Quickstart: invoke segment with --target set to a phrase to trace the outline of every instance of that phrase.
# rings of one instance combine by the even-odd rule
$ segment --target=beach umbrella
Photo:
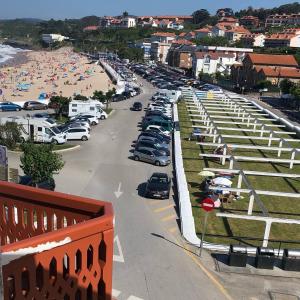
[[[204,177],[215,177],[215,173],[214,173],[210,171],[206,171],[204,170],[199,173],[197,174]]]
[[[215,185],[219,185],[231,187],[232,183],[233,182],[228,179],[223,177],[218,177],[212,180],[212,181]]]

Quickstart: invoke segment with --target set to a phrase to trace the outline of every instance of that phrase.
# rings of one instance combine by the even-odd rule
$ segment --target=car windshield
[[[153,154],[156,156],[162,156],[162,155],[159,151],[155,150],[154,152],[153,150]]]
[[[56,122],[52,119],[49,118],[45,120],[47,121],[47,122],[51,124],[54,124]]]
[[[168,181],[167,177],[152,176],[150,180],[151,183],[168,183]]]
[[[55,134],[59,134],[61,131],[56,127],[52,127],[51,129]]]

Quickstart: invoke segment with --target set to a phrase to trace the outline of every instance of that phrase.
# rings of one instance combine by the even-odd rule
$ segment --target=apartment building
[[[300,13],[296,14],[278,14],[270,15],[266,18],[265,27],[274,27],[288,25],[300,25]]]

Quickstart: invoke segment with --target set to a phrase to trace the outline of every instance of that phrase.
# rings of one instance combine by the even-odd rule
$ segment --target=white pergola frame
[[[216,216],[224,218],[228,218],[239,219],[255,221],[265,222],[265,228],[263,242],[262,246],[267,248],[269,239],[272,224],[274,223],[289,224],[293,224],[300,225],[300,220],[290,219],[285,219],[268,217],[254,216],[225,213],[217,213]]]
[[[211,157],[220,158],[224,166],[226,162],[226,158],[230,160],[229,169],[208,168],[204,168],[204,170],[238,174],[238,182],[236,188],[221,188],[222,190],[235,192],[239,195],[244,193],[249,195],[248,215],[228,214],[218,213],[217,216],[230,218],[262,221],[266,223],[263,246],[267,246],[272,223],[295,224],[300,224],[300,220],[274,218],[268,217],[268,212],[258,195],[267,195],[275,197],[287,197],[299,199],[300,194],[296,193],[288,193],[271,191],[255,190],[247,179],[246,175],[292,178],[300,178],[300,174],[291,174],[251,171],[234,168],[234,166],[239,160],[250,161],[289,163],[291,170],[295,164],[300,164],[300,160],[296,160],[296,154],[300,153],[300,149],[292,147],[288,142],[300,142],[300,140],[285,138],[278,136],[281,134],[297,134],[293,132],[272,131],[272,127],[280,127],[285,128],[285,125],[266,124],[262,122],[273,122],[277,119],[267,118],[257,118],[267,116],[262,109],[258,109],[246,99],[231,98],[224,95],[216,100],[207,98],[199,100],[194,97],[187,101],[187,107],[190,113],[189,115],[193,123],[203,123],[203,125],[192,125],[193,128],[201,128],[206,129],[206,133],[201,133],[201,136],[213,138],[213,142],[206,143],[204,142],[196,143],[199,145],[213,147],[223,147],[223,154],[198,154],[202,157]],[[243,149],[253,149],[269,151],[276,151],[279,158],[282,152],[291,152],[291,158],[287,159],[252,157],[228,155],[228,146]],[[269,144],[266,146],[261,146],[242,144],[225,143],[223,138],[238,139],[243,139],[264,140]],[[260,136],[252,136],[230,135],[220,134],[219,130],[230,131],[251,132],[260,134]],[[254,201],[258,204],[262,211],[263,216],[252,216]],[[248,128],[217,127],[217,124],[231,124],[248,126]],[[241,120],[242,122],[234,121],[232,122],[222,121],[227,119]],[[220,190],[220,187],[209,186],[211,190]],[[279,142],[278,146],[272,146],[273,141]],[[243,182],[246,184],[247,188],[241,188]],[[270,135],[265,138],[264,134]],[[228,116],[221,116],[225,114]]]

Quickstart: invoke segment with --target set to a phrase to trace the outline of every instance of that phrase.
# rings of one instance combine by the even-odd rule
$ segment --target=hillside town
[[[294,14],[279,14],[267,15],[264,21],[257,17],[249,15],[238,18],[233,15],[232,10],[228,9],[218,9],[216,16],[217,20],[215,25],[204,24],[200,27],[193,30],[188,29],[199,11],[190,16],[171,15],[157,16],[138,16],[130,15],[126,12],[122,15],[117,17],[107,16],[101,17],[98,25],[88,26],[83,29],[84,32],[100,31],[104,29],[115,29],[150,28],[154,29],[150,37],[137,41],[129,46],[139,49],[143,52],[143,60],[147,62],[152,61],[180,69],[186,74],[192,75],[195,79],[204,78],[213,81],[216,77],[230,79],[233,87],[253,90],[261,82],[269,82],[274,86],[278,86],[281,80],[286,79],[298,83],[300,79],[299,60],[286,55],[289,51],[296,51],[300,49],[300,13]],[[53,42],[60,42],[69,38],[54,34],[44,34],[43,39],[46,43]],[[213,44],[219,38],[223,39],[223,45]],[[253,62],[253,56],[259,60],[259,64]],[[251,75],[245,76],[243,75],[251,69]],[[244,61],[249,63],[245,72]],[[287,59],[294,62],[291,64],[286,64]],[[283,53],[275,53],[282,49]]]

